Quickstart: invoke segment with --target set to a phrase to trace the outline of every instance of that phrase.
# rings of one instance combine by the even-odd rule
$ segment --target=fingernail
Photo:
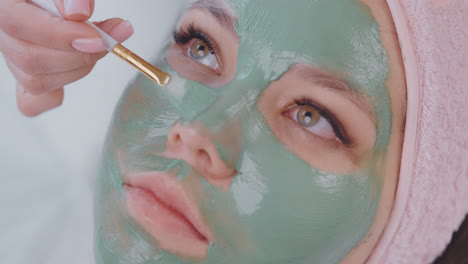
[[[100,38],[79,38],[81,39],[76,39],[72,41],[72,47],[78,51],[86,53],[96,53],[101,52],[105,50],[103,43],[103,40]]]
[[[134,30],[132,25],[130,21],[127,20],[123,22],[114,27],[109,34],[118,41],[120,42],[125,40],[129,37],[134,33]]]
[[[89,0],[64,0],[64,4],[65,10],[66,15],[80,15],[89,16],[90,14],[90,5]]]

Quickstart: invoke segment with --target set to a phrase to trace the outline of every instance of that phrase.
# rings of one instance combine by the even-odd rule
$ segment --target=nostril
[[[220,156],[217,147],[211,137],[212,134],[205,131],[204,127],[191,125],[185,126],[176,123],[170,130],[167,136],[166,149],[164,153],[165,157],[182,160],[189,164],[191,168],[195,171],[197,175],[204,177],[206,181],[223,189],[228,191],[232,178],[237,174],[235,169],[229,167]]]
[[[212,162],[211,158],[207,151],[203,150],[204,149],[199,149],[196,154],[198,159],[200,162],[202,166],[202,168],[211,168]]]
[[[176,143],[180,143],[182,141],[181,138],[180,134],[178,132],[174,137],[174,142]]]
[[[175,133],[173,134],[168,136],[168,142],[174,146],[180,145],[182,142],[182,138],[180,134],[181,133]]]

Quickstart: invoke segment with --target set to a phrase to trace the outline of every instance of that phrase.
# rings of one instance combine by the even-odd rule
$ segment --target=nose
[[[206,181],[225,190],[228,189],[236,172],[235,168],[229,168],[227,164],[222,160],[214,143],[213,143],[209,134],[201,125],[184,125],[177,123],[170,129],[166,144],[166,150],[164,153],[165,157],[183,160],[204,177]]]

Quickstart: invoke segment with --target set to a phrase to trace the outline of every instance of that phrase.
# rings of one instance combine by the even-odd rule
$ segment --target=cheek
[[[351,175],[343,175],[325,174],[313,168],[291,153],[273,137],[261,120],[259,112],[256,118],[251,119],[243,126],[249,128],[244,137],[244,147],[239,169],[241,173],[233,182],[231,190],[235,204],[235,209],[242,223],[246,223],[251,237],[259,251],[265,254],[269,252],[275,252],[282,253],[280,259],[288,263],[294,258],[304,258],[311,256],[326,263],[334,263],[334,256],[325,254],[329,252],[334,252],[335,256],[344,256],[362,237],[368,230],[373,218],[378,200],[376,183],[372,180],[375,176],[368,172],[362,172]]]

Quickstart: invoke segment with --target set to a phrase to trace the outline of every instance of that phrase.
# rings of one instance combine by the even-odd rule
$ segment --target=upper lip
[[[169,173],[153,172],[141,172],[139,173],[129,174],[125,175],[125,181],[124,185],[130,185],[128,186],[139,188],[143,190],[148,191],[154,195],[157,200],[161,202],[171,210],[186,219],[207,242],[214,240],[211,232],[205,223],[199,209],[195,203],[191,198],[189,194],[175,177]]]

